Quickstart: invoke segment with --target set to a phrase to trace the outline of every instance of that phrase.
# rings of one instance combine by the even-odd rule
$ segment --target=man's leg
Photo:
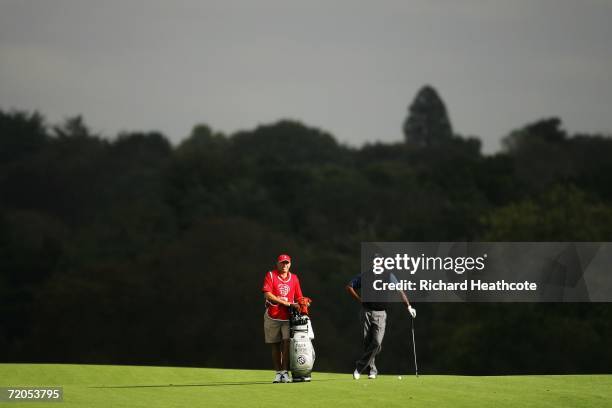
[[[289,340],[282,340],[281,345],[282,343],[282,370],[287,371],[289,368]]]
[[[384,336],[386,321],[386,311],[364,311],[362,318],[364,330],[364,352],[360,359],[356,363],[356,370],[360,373],[368,369],[371,374],[377,374],[377,369],[374,362],[376,356],[380,351],[382,347],[382,341]]]
[[[266,313],[264,316],[264,335],[266,343],[270,344],[271,348],[272,359],[274,370],[276,371],[273,383],[279,383],[282,379],[281,366],[282,368],[282,348],[281,350],[282,332],[281,325],[277,322],[269,318]]]
[[[273,366],[275,371],[280,371],[281,369],[281,363],[282,359],[281,352],[281,344],[280,342],[278,343],[272,343],[271,345]]]
[[[371,338],[372,344],[378,345],[377,346],[371,357],[371,360],[369,366],[369,371],[370,375],[376,376],[378,373],[375,363],[375,359],[377,354],[381,352],[382,346],[382,342],[384,337],[386,326],[386,311],[375,311],[372,319],[373,321],[371,332]]]
[[[364,371],[368,366],[370,361],[371,353],[370,348],[371,342],[372,326],[371,311],[367,311],[362,309],[360,313],[361,321],[363,329],[363,344],[364,352],[360,358],[356,362],[356,370],[360,373]]]

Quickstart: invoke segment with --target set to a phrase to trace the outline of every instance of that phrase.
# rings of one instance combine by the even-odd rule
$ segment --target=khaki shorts
[[[275,320],[269,317],[266,310],[264,313],[264,327],[265,343],[277,343],[283,340],[289,340],[289,321],[283,321]]]

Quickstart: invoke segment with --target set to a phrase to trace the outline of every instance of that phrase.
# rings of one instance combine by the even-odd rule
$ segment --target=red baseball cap
[[[291,257],[289,255],[285,254],[278,255],[277,262],[291,262]]]

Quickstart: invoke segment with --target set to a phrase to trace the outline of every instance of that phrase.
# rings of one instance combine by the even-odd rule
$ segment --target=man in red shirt
[[[289,363],[289,329],[290,307],[299,308],[297,301],[303,297],[298,277],[290,272],[291,262],[290,256],[282,253],[277,260],[277,269],[266,273],[264,280],[262,291],[266,300],[266,311],[264,315],[264,326],[265,342],[271,344],[273,365],[276,372],[273,383],[285,383],[290,382],[288,373]]]

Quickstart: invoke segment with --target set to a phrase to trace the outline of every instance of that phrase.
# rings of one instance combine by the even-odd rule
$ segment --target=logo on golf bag
[[[281,296],[287,296],[287,293],[288,295],[290,289],[289,285],[283,284],[279,284],[278,287],[279,291]]]
[[[297,358],[297,361],[299,365],[304,365],[306,363],[306,359],[303,355],[299,355]]]

